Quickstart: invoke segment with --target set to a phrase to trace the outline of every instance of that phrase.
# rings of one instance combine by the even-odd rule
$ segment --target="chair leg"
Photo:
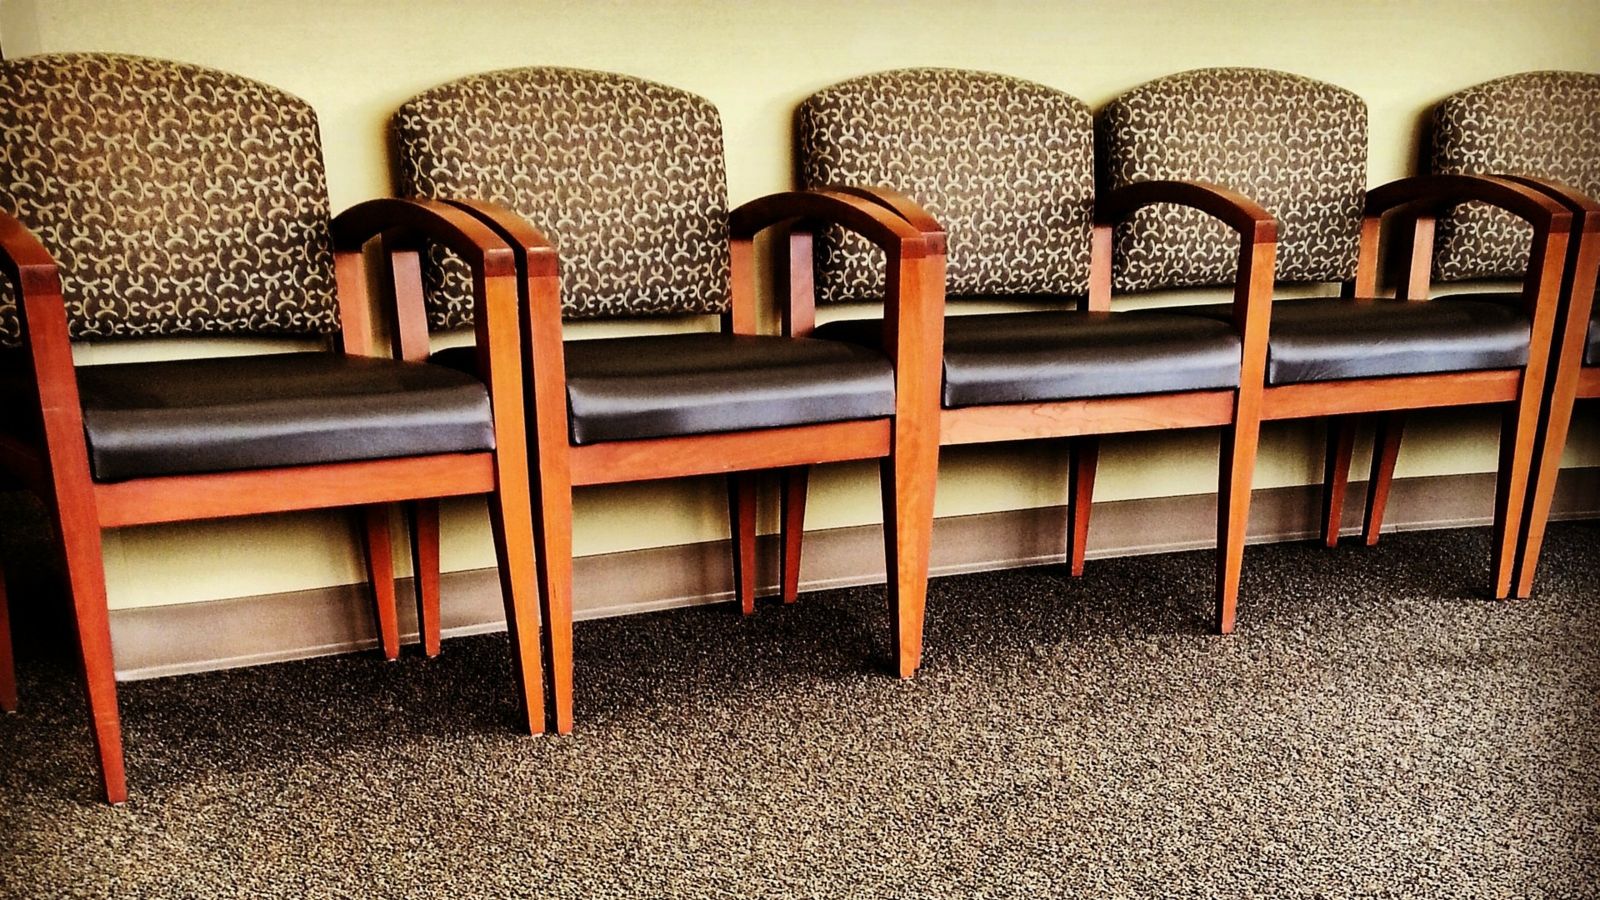
[[[398,660],[400,646],[389,507],[381,503],[362,507],[363,538],[381,650],[386,660]]]
[[[1528,510],[1525,516],[1519,548],[1512,596],[1522,598],[1531,596],[1540,554],[1559,477],[1561,459],[1567,440],[1572,412],[1573,394],[1559,390],[1543,413],[1545,420],[1531,474],[1532,486]]]
[[[518,726],[529,734],[541,734],[547,724],[539,616],[535,601],[537,570],[534,557],[534,517],[525,464],[517,467],[523,470],[520,476],[510,467],[500,466],[497,461],[499,488],[487,497],[511,652],[513,675],[518,688]]]
[[[1322,538],[1326,546],[1332,548],[1337,546],[1340,535],[1340,529],[1349,480],[1349,473],[1358,423],[1354,416],[1337,416],[1328,420],[1327,450],[1325,457],[1324,492]]]
[[[1367,495],[1363,531],[1363,539],[1366,546],[1374,546],[1378,542],[1394,476],[1396,463],[1402,440],[1405,422],[1405,414],[1399,410],[1382,415],[1378,424]]]
[[[742,472],[729,476],[730,512],[730,524],[735,592],[744,615],[752,615],[755,611],[756,574],[756,530],[757,494],[755,473]]]
[[[1219,553],[1218,558],[1218,607],[1217,630],[1224,635],[1234,631],[1237,606],[1259,434],[1258,402],[1247,413],[1242,409],[1235,423],[1222,430],[1218,506]]]
[[[572,613],[573,567],[572,534],[572,490],[568,470],[548,466],[534,485],[533,527],[537,549],[536,566],[545,655],[549,666],[552,698],[550,727],[559,734],[569,734],[573,727],[573,636]]]
[[[903,679],[913,677],[921,662],[933,519],[933,502],[938,471],[938,433],[925,435],[897,421],[893,451],[880,463],[880,488],[883,496],[887,583],[891,637],[897,673]]]
[[[410,503],[410,528],[419,635],[425,657],[435,657],[441,652],[440,591],[441,572],[439,506],[437,499],[425,499]]]
[[[1513,576],[1518,556],[1517,551],[1521,536],[1524,511],[1527,507],[1529,480],[1532,468],[1538,424],[1542,385],[1531,385],[1525,377],[1516,408],[1508,410],[1502,425],[1500,468],[1497,484],[1496,510],[1494,528],[1495,554],[1495,598],[1508,599],[1513,593]]]
[[[0,711],[13,714],[18,708],[18,697],[13,654],[13,645],[9,617],[9,604],[7,595],[4,571],[0,569]]]
[[[116,688],[100,530],[92,499],[86,492],[84,497],[56,497],[54,513],[57,532],[62,546],[93,733],[105,799],[112,804],[121,804],[128,799]]]
[[[1068,560],[1070,574],[1075,577],[1083,574],[1087,539],[1092,505],[1092,498],[1098,458],[1098,439],[1092,436],[1072,440],[1069,452],[1070,478],[1068,512],[1069,519],[1068,538]]]
[[[788,468],[783,474],[781,506],[782,522],[781,598],[784,603],[793,603],[797,600],[799,588],[799,575],[804,529],[804,521],[807,495],[809,468],[804,466]]]

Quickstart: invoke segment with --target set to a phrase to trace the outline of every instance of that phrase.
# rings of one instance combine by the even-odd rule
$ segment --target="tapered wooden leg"
[[[898,432],[895,449],[881,464],[880,482],[883,495],[887,582],[892,643],[898,675],[902,678],[911,678],[920,665],[933,523],[933,503],[938,463],[937,439],[918,434],[915,440],[899,440]]]
[[[1503,599],[1512,596],[1520,532],[1527,501],[1538,419],[1539,389],[1525,386],[1517,406],[1507,412],[1503,423],[1494,528],[1495,550],[1495,597]]]
[[[516,478],[501,469],[500,489],[488,496],[490,516],[511,650],[513,676],[518,687],[519,726],[531,734],[543,733],[546,722],[546,711],[537,596],[532,505],[525,473],[520,485],[507,485],[508,480]]]
[[[1341,523],[1349,480],[1349,473],[1358,423],[1355,416],[1337,416],[1328,420],[1327,450],[1325,457],[1324,492],[1322,539],[1327,547],[1336,547],[1339,540]]]
[[[1235,425],[1224,428],[1222,433],[1218,505],[1219,552],[1218,559],[1218,611],[1217,628],[1220,634],[1231,634],[1235,628],[1236,611],[1242,567],[1259,433],[1259,420],[1255,409],[1248,415],[1241,415]]]
[[[385,658],[392,661],[398,659],[400,646],[398,623],[398,613],[391,538],[390,511],[387,505],[375,504],[362,508],[363,538],[381,649]]]
[[[91,495],[80,497],[57,498],[55,511],[57,532],[61,540],[73,611],[93,735],[105,798],[111,804],[121,804],[128,798],[116,690],[100,530]]]
[[[424,499],[411,504],[411,536],[414,580],[416,589],[419,635],[425,656],[435,658],[441,651],[440,593],[441,572],[439,506],[436,499]]]
[[[756,576],[756,530],[757,496],[755,473],[742,472],[729,476],[730,508],[730,531],[732,542],[733,568],[735,591],[744,615],[752,615],[755,610]]]
[[[1093,491],[1098,455],[1098,439],[1092,436],[1075,439],[1071,443],[1069,453],[1070,463],[1068,551],[1069,572],[1073,576],[1082,576],[1084,569],[1085,553],[1091,512]]]
[[[542,476],[534,485],[534,533],[537,546],[537,565],[540,605],[544,624],[544,648],[551,675],[551,728],[561,734],[571,733],[573,726],[573,634],[572,611],[573,567],[572,534],[572,492],[569,471],[565,466],[545,465]]]
[[[1378,542],[1394,476],[1396,463],[1402,440],[1405,421],[1405,412],[1397,411],[1381,415],[1378,423],[1366,502],[1363,537],[1366,546],[1373,546]]]
[[[783,473],[782,496],[782,523],[781,598],[784,603],[792,603],[797,600],[809,471],[808,467],[801,466],[788,469]]]
[[[4,571],[0,568],[0,710],[9,713],[17,712],[18,706],[18,697],[14,665],[13,646],[9,617],[9,604],[7,595]]]

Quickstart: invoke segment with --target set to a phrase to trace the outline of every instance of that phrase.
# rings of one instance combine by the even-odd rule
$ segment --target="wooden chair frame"
[[[363,246],[372,239],[439,242],[460,255],[472,268],[477,308],[477,347],[490,396],[497,443],[493,451],[146,478],[102,484],[92,480],[66,313],[56,263],[41,243],[18,220],[0,214],[0,268],[14,285],[39,413],[39,444],[0,437],[0,468],[46,501],[62,544],[105,800],[121,804],[127,796],[100,534],[106,528],[334,507],[360,507],[381,643],[386,658],[396,658],[399,645],[387,504],[419,498],[489,494],[512,637],[522,724],[537,733],[544,721],[542,667],[535,632],[539,621],[525,589],[534,576],[517,307],[517,265],[511,249],[477,220],[441,203],[377,199],[355,206],[332,220],[342,353],[374,357]],[[401,323],[421,322],[420,286],[393,310]],[[14,710],[14,682],[7,640],[3,697]],[[415,340],[415,332],[401,328],[403,341]]]
[[[533,446],[534,529],[539,550],[539,582],[552,694],[550,727],[564,734],[572,729],[572,491],[573,487],[702,475],[729,474],[735,592],[746,615],[754,611],[756,586],[756,472],[867,458],[881,460],[892,650],[899,677],[909,678],[919,665],[937,456],[938,350],[942,342],[944,249],[895,216],[856,197],[822,191],[774,194],[745,204],[730,213],[731,307],[721,320],[724,333],[757,334],[754,237],[765,230],[795,220],[836,223],[866,237],[886,253],[890,301],[883,349],[895,367],[896,409],[893,417],[722,433],[573,445],[569,442],[558,265],[554,247],[536,228],[507,209],[474,200],[445,201],[477,217],[514,248],[525,308],[522,319],[530,435]],[[417,531],[431,540],[437,534],[437,524],[424,521]],[[421,517],[437,516],[435,510],[422,508]]]
[[[1090,290],[1085,307],[1093,312],[1110,310],[1114,226],[1142,208],[1155,203],[1173,203],[1197,209],[1223,222],[1240,235],[1240,249],[1232,321],[1242,340],[1240,388],[1045,402],[986,405],[939,410],[941,445],[1071,438],[1068,555],[1072,573],[1082,574],[1099,435],[1222,426],[1217,587],[1217,630],[1226,633],[1233,631],[1251,485],[1256,455],[1277,239],[1276,222],[1262,207],[1238,193],[1200,182],[1153,181],[1130,185],[1106,195],[1097,204],[1092,236]],[[810,232],[791,233],[783,262],[789,272],[785,325],[788,334],[809,334],[816,320]],[[845,187],[831,189],[877,203],[943,244],[943,228],[914,201],[889,187]],[[805,493],[804,472],[790,474],[784,490],[784,572],[798,572]],[[792,600],[798,583],[785,577],[785,600]],[[934,369],[942,369],[942,347]]]
[[[1552,503],[1575,400],[1600,398],[1600,367],[1585,366],[1583,360],[1600,260],[1600,203],[1567,186],[1545,179],[1515,175],[1497,175],[1493,177],[1539,191],[1562,205],[1574,216],[1559,304],[1554,326],[1531,478],[1532,489],[1521,527],[1512,595],[1521,599],[1531,595],[1539,554]],[[1363,530],[1364,542],[1370,546],[1378,542],[1384,511],[1384,500],[1390,492],[1401,432],[1397,423],[1380,429],[1376,462],[1368,486],[1368,504]],[[1431,230],[1425,230],[1413,251],[1409,296],[1424,297],[1430,289],[1428,259],[1431,248]],[[1354,442],[1354,423],[1345,422],[1338,437],[1345,448]],[[1331,484],[1342,495],[1349,462],[1344,463],[1344,471],[1331,473],[1342,480]],[[1330,546],[1337,540],[1337,520],[1324,529]]]
[[[1358,417],[1380,413],[1363,526],[1363,540],[1369,546],[1377,543],[1391,488],[1407,410],[1423,408],[1493,404],[1509,404],[1502,430],[1500,476],[1496,494],[1494,588],[1496,598],[1525,595],[1518,560],[1526,553],[1517,549],[1529,515],[1537,522],[1540,537],[1551,497],[1543,498],[1543,515],[1534,515],[1541,501],[1529,499],[1528,486],[1535,459],[1551,441],[1540,418],[1556,320],[1561,302],[1573,217],[1567,206],[1527,180],[1458,175],[1434,175],[1403,179],[1369,192],[1364,213],[1357,276],[1343,287],[1346,297],[1377,297],[1378,242],[1383,217],[1393,214],[1401,223],[1406,274],[1396,293],[1397,299],[1424,303],[1429,295],[1435,219],[1448,206],[1474,200],[1507,210],[1534,226],[1532,253],[1523,288],[1523,303],[1531,321],[1530,356],[1526,367],[1288,385],[1267,390],[1266,419],[1331,416],[1324,486],[1323,540],[1329,547],[1337,545]],[[1581,362],[1581,333],[1577,353]]]

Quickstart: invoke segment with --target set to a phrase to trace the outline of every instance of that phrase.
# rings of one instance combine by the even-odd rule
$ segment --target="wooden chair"
[[[1403,410],[1479,404],[1508,404],[1497,507],[1496,594],[1509,592],[1514,548],[1531,460],[1545,362],[1571,217],[1560,205],[1521,185],[1459,176],[1404,179],[1365,193],[1365,104],[1343,89],[1285,73],[1248,69],[1208,69],[1160,78],[1112,100],[1101,116],[1105,183],[1118,187],[1149,178],[1206,178],[1250,194],[1277,217],[1281,228],[1278,276],[1281,281],[1343,283],[1341,298],[1278,299],[1272,305],[1262,417],[1266,420],[1335,416],[1326,464],[1325,542],[1336,543],[1351,449],[1348,417],[1381,413],[1384,450],[1375,459],[1375,484],[1388,484]],[[1464,297],[1425,301],[1427,239],[1435,210],[1467,199],[1497,206],[1533,225],[1533,254],[1522,294],[1510,300]],[[1192,217],[1152,211],[1119,236],[1119,286],[1146,289],[1206,283],[1224,277],[1224,235]],[[1400,217],[1410,271],[1394,299],[1377,297],[1378,242],[1383,218],[1393,212]],[[1380,489],[1369,500],[1369,523],[1380,519],[1387,492]]]
[[[0,63],[0,236],[0,342],[12,349],[0,370],[0,468],[43,498],[53,514],[64,553],[105,799],[116,804],[127,798],[101,547],[103,528],[331,507],[359,508],[384,654],[394,659],[398,644],[387,504],[415,498],[487,493],[492,508],[525,723],[538,732],[544,717],[533,569],[515,263],[511,249],[475,219],[442,204],[381,200],[357,205],[331,222],[315,114],[297,98],[238,76],[178,63],[114,55],[54,55]],[[483,381],[443,367],[381,357],[372,343],[362,245],[382,233],[391,240],[448,246],[470,269]],[[340,351],[74,367],[72,343],[173,335],[332,335]],[[396,312],[402,350],[409,350],[423,309],[405,297]],[[4,701],[15,708],[7,642]]]
[[[1092,117],[1082,102],[1045,86],[995,74],[943,69],[909,69],[864,76],[825,89],[802,102],[798,115],[800,183],[808,187],[837,186],[884,206],[931,236],[948,232],[948,292],[955,308],[967,299],[998,299],[1053,308],[947,317],[939,436],[943,445],[1050,439],[1069,447],[1068,561],[1072,574],[1082,574],[1099,434],[1221,426],[1217,628],[1232,630],[1254,462],[1275,241],[1275,224],[1263,209],[1239,194],[1200,182],[1148,182],[1095,197]],[[1215,218],[1234,233],[1235,296],[1228,322],[1179,310],[1111,311],[1112,236],[1114,225],[1154,203],[1175,204]],[[814,328],[814,304],[877,300],[883,284],[865,262],[859,240],[838,231],[800,229],[788,238],[790,332],[871,343],[883,327],[875,320],[836,320]],[[797,570],[806,479],[797,470],[785,488],[786,572]]]
[[[1541,191],[1566,206],[1575,216],[1560,310],[1557,319],[1532,479],[1533,489],[1522,527],[1512,596],[1530,596],[1575,399],[1600,398],[1600,321],[1594,320],[1594,267],[1600,250],[1593,232],[1600,228],[1594,197],[1600,196],[1600,75],[1570,72],[1528,72],[1501,78],[1452,94],[1434,108],[1431,125],[1431,168],[1435,173],[1500,175]],[[1421,261],[1433,246],[1433,278],[1440,282],[1521,277],[1529,265],[1529,227],[1513,216],[1475,203],[1449,209],[1434,222],[1424,221],[1413,255]],[[1398,423],[1384,430],[1374,457],[1387,462],[1375,468],[1370,482],[1365,541],[1376,544],[1402,435]],[[1428,271],[1415,268],[1418,295],[1429,291]]]
[[[554,694],[552,727],[571,730],[572,488],[582,486],[710,474],[729,475],[735,590],[745,614],[755,609],[755,471],[853,459],[882,459],[892,636],[897,671],[908,678],[919,665],[936,458],[937,352],[942,299],[943,246],[875,205],[847,195],[793,193],[765,197],[727,213],[721,125],[713,105],[684,91],[627,76],[558,68],[528,68],[473,76],[435,88],[403,104],[394,121],[403,193],[445,200],[480,218],[516,248],[522,278],[541,589]],[[872,348],[788,336],[757,335],[752,240],[758,232],[797,218],[837,223],[873,242],[886,255],[892,329]],[[563,341],[562,320],[663,315],[720,315],[721,331]],[[427,265],[438,326],[455,324],[448,311],[462,296],[462,282],[445,258]],[[422,508],[419,535],[434,536],[433,509]]]

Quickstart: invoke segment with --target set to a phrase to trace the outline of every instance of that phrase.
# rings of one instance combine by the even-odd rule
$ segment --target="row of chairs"
[[[1435,172],[1367,190],[1365,104],[1338,87],[1281,72],[1215,68],[1159,78],[1114,100],[1098,116],[1064,92],[1002,75],[920,68],[862,76],[816,93],[798,110],[798,188],[728,209],[720,121],[713,105],[684,91],[622,75],[547,67],[465,77],[408,100],[393,118],[400,195],[330,214],[315,114],[304,101],[238,76],[167,61],[70,53],[0,63],[0,366],[0,474],[44,497],[60,534],[106,799],[127,797],[100,543],[102,528],[312,508],[353,507],[365,543],[382,650],[400,654],[389,528],[393,503],[409,514],[424,652],[439,652],[439,497],[488,494],[524,727],[572,729],[571,499],[574,486],[709,474],[729,475],[735,585],[745,613],[755,611],[756,474],[782,472],[783,600],[796,599],[808,466],[857,458],[881,461],[893,657],[903,678],[918,668],[939,446],[1042,438],[1064,443],[1071,472],[1068,564],[1081,574],[1100,434],[1220,426],[1218,630],[1232,631],[1260,421],[1331,416],[1326,539],[1336,539],[1357,416],[1382,417],[1366,531],[1375,539],[1407,408],[1499,403],[1506,411],[1494,549],[1495,595],[1527,596],[1574,395],[1595,395],[1598,328],[1589,327],[1600,219],[1580,191],[1600,191],[1600,75],[1529,73],[1463,91],[1436,112]],[[73,341],[233,334],[316,336],[339,350],[74,367]],[[564,341],[564,319],[719,315],[721,330]],[[1113,311],[1112,293],[1232,284],[1229,304]],[[771,230],[781,335],[758,334],[755,238]],[[1403,271],[1395,298],[1378,295],[1379,230],[1394,219]],[[1520,293],[1429,295],[1433,279],[1522,277]],[[1342,282],[1340,297],[1273,300],[1281,282]],[[881,301],[883,316],[817,322],[819,306]],[[16,708],[8,634],[0,634],[0,705]],[[1003,299],[1023,311],[946,317],[969,298]],[[439,332],[471,328],[473,344],[434,351]],[[374,307],[392,346],[375,345]]]

